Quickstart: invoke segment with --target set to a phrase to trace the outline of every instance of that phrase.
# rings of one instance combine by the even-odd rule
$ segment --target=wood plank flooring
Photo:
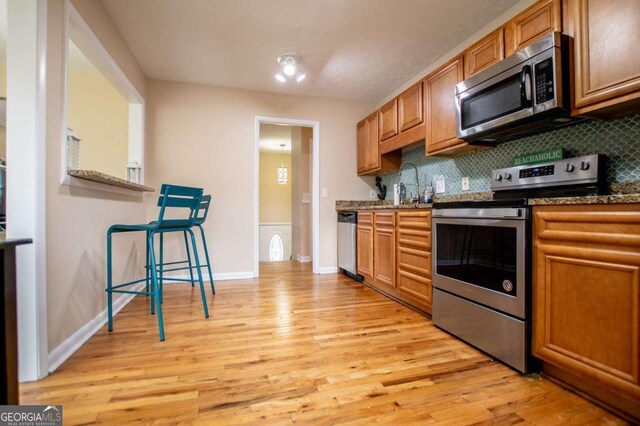
[[[626,424],[621,419],[541,377],[524,377],[434,327],[429,319],[341,275],[312,275],[308,265],[286,262],[261,266],[261,279],[217,283],[217,295],[209,298],[211,318],[204,319],[198,291],[183,283],[166,285],[163,307],[167,340],[159,342],[155,316],[149,316],[146,297],[138,296],[115,319],[113,334],[103,328],[54,373],[41,381],[21,385],[21,404],[63,404],[64,425],[95,423],[108,424],[372,424],[506,424],[525,423],[548,424]]]

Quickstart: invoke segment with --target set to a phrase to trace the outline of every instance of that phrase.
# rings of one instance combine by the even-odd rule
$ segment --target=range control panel
[[[517,189],[538,188],[567,185],[582,184],[597,184],[600,177],[600,171],[602,159],[598,154],[572,158],[541,164],[520,166],[494,170],[492,174],[491,187],[492,191],[496,191]]]

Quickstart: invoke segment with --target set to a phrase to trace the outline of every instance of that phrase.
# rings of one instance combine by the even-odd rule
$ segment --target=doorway
[[[319,184],[318,171],[318,144],[319,122],[263,117],[256,117],[255,127],[254,179],[254,277],[260,276],[260,265],[289,261],[307,265],[311,262],[314,272],[317,264],[318,242],[318,188]]]

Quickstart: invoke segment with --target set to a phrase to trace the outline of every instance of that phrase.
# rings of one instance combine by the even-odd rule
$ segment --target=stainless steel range
[[[493,200],[483,201],[434,203],[433,218],[434,236],[433,321],[435,325],[466,341],[523,373],[534,371],[538,366],[530,354],[531,300],[531,221],[527,198],[601,194],[606,191],[603,156],[592,155],[531,166],[512,167],[493,171],[491,188],[495,193]]]

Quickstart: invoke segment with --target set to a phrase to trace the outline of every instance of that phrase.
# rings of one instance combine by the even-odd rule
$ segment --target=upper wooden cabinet
[[[580,378],[593,386],[613,393],[611,404],[627,404],[618,408],[625,410],[635,406],[637,411],[632,415],[640,416],[640,205],[622,204],[591,206],[542,206],[534,208],[533,318],[533,353],[542,360]]]
[[[400,129],[401,132],[406,131],[423,122],[423,91],[422,82],[418,82],[398,96],[398,109]]]
[[[465,74],[466,78],[500,61],[505,58],[504,37],[504,29],[500,28],[480,40],[466,50],[464,54]]]
[[[518,15],[507,23],[505,27],[505,39],[506,57],[536,41],[548,34],[555,31],[562,31],[562,23],[561,0],[543,0],[536,3]],[[609,3],[617,4],[617,0]]]
[[[640,0],[567,0],[565,32],[574,38],[574,114],[601,117],[627,114],[640,109],[640,12]]]
[[[366,119],[357,123],[357,170],[358,174],[362,174],[367,172],[368,167],[367,158],[367,130]]]
[[[401,153],[399,152],[381,155],[379,150],[378,125],[378,112],[376,111],[357,124],[357,171],[358,175],[385,173],[392,171],[398,170],[401,163]]]
[[[392,137],[398,134],[398,115],[397,111],[398,103],[397,97],[380,108],[379,113],[379,117],[380,141],[383,141]]]
[[[426,129],[426,155],[432,155],[455,156],[464,154],[469,147],[468,143],[457,138],[456,131],[455,85],[463,80],[464,76],[463,61],[463,55],[459,55],[425,78],[424,82]]]

